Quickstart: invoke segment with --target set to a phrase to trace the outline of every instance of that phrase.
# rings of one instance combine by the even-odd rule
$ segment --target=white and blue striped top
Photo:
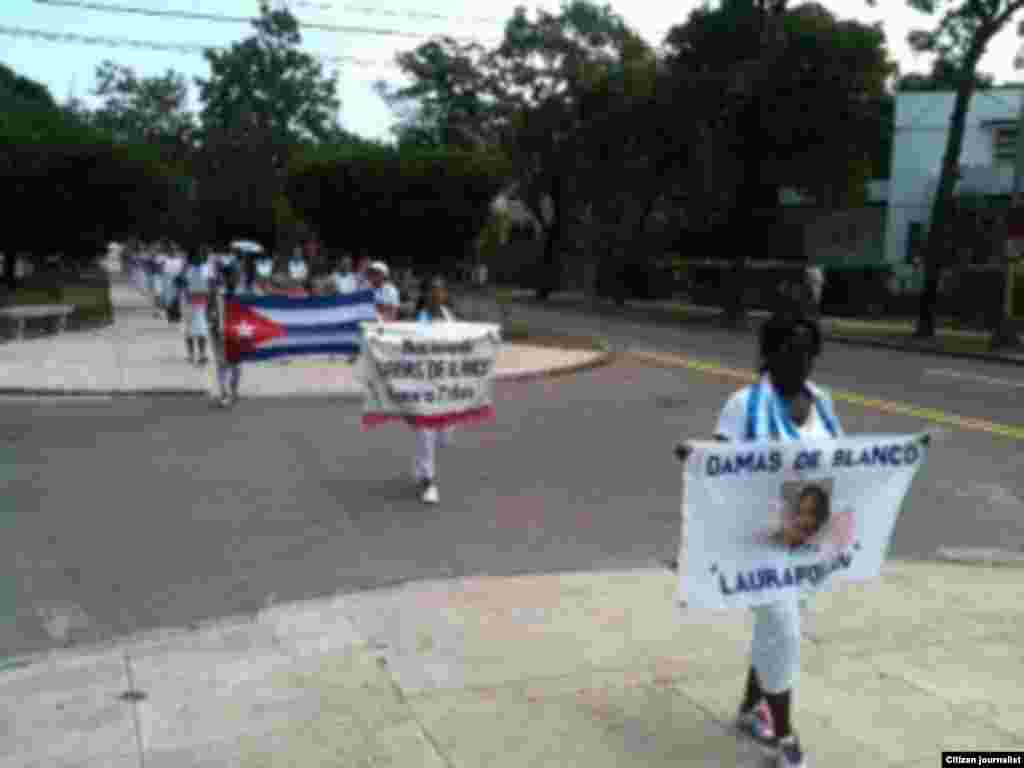
[[[769,376],[765,374],[758,382],[733,394],[726,403],[719,418],[715,433],[716,437],[732,441],[752,441],[761,439],[790,440],[818,437],[841,437],[844,431],[835,412],[831,394],[808,381],[805,386],[814,403],[813,421],[801,428],[793,422],[789,412],[774,389]]]

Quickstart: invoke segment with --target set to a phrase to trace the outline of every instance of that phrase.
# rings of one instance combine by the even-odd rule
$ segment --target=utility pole
[[[993,349],[1015,348],[1021,346],[1015,327],[1013,315],[1014,261],[1018,255],[1016,243],[1020,238],[1017,230],[1024,222],[1022,203],[1024,199],[1024,89],[1019,94],[1020,103],[1017,124],[1014,170],[1012,191],[1010,205],[1007,214],[1007,238],[1004,244],[1003,265],[1004,290],[1002,313],[992,334],[991,345]],[[1016,70],[1024,69],[1024,56],[1020,50],[1014,60],[1014,66]],[[1024,32],[1024,22],[1018,28],[1018,33]]]

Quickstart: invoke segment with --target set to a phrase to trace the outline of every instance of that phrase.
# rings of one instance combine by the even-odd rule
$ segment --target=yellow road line
[[[856,393],[832,389],[832,396],[836,400],[887,413],[909,416],[935,423],[967,430],[987,433],[1024,441],[1024,427],[997,423],[985,420],[965,417],[935,409],[927,408],[875,398],[870,398]],[[671,368],[683,368],[750,383],[757,377],[751,372],[693,359],[684,356],[653,352],[632,352],[628,356],[639,361]]]

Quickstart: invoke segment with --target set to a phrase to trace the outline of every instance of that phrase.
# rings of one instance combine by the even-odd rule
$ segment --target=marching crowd
[[[391,278],[391,270],[385,262],[372,260],[364,254],[355,259],[346,255],[337,260],[331,273],[313,276],[301,250],[297,248],[288,264],[287,274],[275,275],[271,258],[252,248],[232,248],[227,254],[204,249],[199,259],[191,263],[180,250],[165,246],[141,252],[130,258],[130,266],[139,288],[152,298],[155,315],[182,326],[188,363],[201,367],[208,365],[211,354],[215,363],[218,389],[215,402],[226,409],[238,401],[242,366],[227,359],[220,314],[222,307],[219,297],[280,295],[294,297],[336,295],[372,290],[378,320],[384,323],[401,320],[401,292]],[[451,442],[451,429],[416,428],[414,471],[422,502],[433,505],[439,502],[436,474],[438,448]],[[421,323],[452,321],[456,318],[449,306],[446,285],[440,276],[432,276],[421,281],[418,287],[418,300],[411,320]],[[402,281],[406,294],[410,293],[413,277],[408,272]]]

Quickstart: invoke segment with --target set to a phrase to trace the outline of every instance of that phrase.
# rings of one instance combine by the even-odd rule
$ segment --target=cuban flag
[[[225,357],[230,364],[274,359],[287,356],[316,355],[354,355],[360,351],[362,342],[361,322],[377,321],[374,290],[366,290],[343,295],[296,298],[281,296],[248,296],[225,299],[224,327]]]

